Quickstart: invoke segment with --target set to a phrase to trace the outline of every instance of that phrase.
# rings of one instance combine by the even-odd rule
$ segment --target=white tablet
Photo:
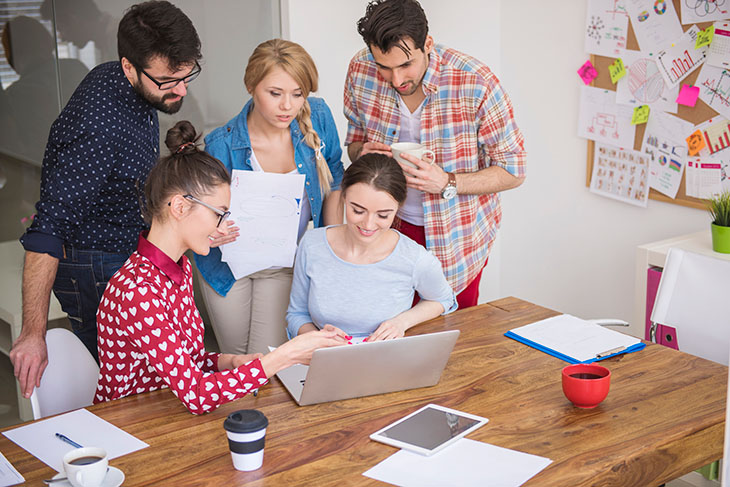
[[[430,404],[370,435],[371,439],[428,456],[433,454],[478,428],[487,423],[488,419],[437,405]]]

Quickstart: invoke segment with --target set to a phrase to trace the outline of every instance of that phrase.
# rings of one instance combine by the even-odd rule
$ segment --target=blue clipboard
[[[622,354],[636,352],[644,349],[646,345],[642,342],[638,343],[618,352],[599,358],[594,358],[584,361],[580,361],[574,358],[556,351],[547,347],[525,338],[511,331],[507,331],[504,335],[505,336],[527,345],[548,354],[572,364],[587,364],[592,363]]]

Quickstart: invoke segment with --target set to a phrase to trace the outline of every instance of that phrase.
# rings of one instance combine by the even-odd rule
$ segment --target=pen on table
[[[55,436],[61,440],[75,447],[76,448],[84,448],[79,444],[75,442],[66,436],[62,434],[58,433],[55,433]]]
[[[626,350],[626,346],[622,346],[600,353],[596,354],[596,358],[600,359]]]

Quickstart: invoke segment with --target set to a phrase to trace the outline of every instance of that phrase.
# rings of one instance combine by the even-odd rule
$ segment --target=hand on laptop
[[[279,371],[292,365],[297,364],[303,364],[308,365],[313,353],[315,349],[347,344],[351,337],[348,337],[345,332],[332,325],[325,325],[321,330],[304,333],[281,345],[261,359],[262,364],[267,377],[271,377]]]
[[[407,324],[398,319],[398,315],[390,320],[383,321],[380,325],[365,341],[370,342],[403,337],[407,328],[408,328]]]

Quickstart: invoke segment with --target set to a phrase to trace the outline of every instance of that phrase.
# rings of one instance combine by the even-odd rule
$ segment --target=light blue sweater
[[[362,265],[349,263],[336,256],[326,238],[326,227],[308,231],[300,241],[295,262],[293,283],[287,317],[289,337],[294,337],[302,325],[310,322],[321,328],[326,324],[331,324],[354,336],[368,336],[383,322],[411,308],[415,290],[419,293],[421,299],[440,302],[447,314],[457,309],[456,299],[444,276],[440,263],[430,252],[409,238],[399,233],[399,240],[391,254],[377,263]]]

